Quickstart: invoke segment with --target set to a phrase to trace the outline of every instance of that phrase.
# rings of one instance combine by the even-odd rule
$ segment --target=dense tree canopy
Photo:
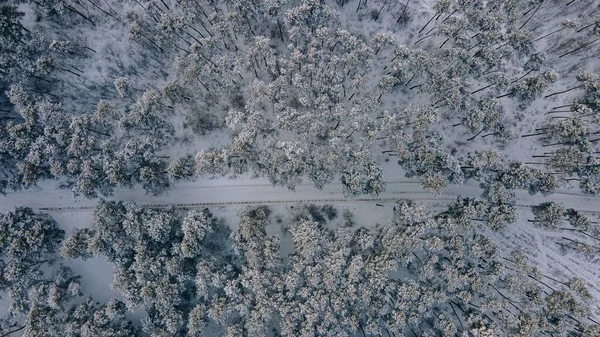
[[[314,0],[257,2],[237,1],[156,1],[106,3],[70,1],[49,2],[29,1],[2,5],[0,13],[3,44],[0,53],[0,91],[7,93],[0,101],[0,190],[34,187],[41,179],[56,178],[73,192],[90,198],[110,195],[115,187],[143,187],[152,194],[162,193],[174,182],[200,175],[251,173],[268,178],[271,183],[292,189],[306,178],[318,188],[339,180],[346,196],[377,195],[386,189],[382,165],[391,155],[410,177],[420,177],[424,188],[438,195],[449,184],[457,184],[474,177],[464,170],[469,158],[481,143],[501,148],[515,144],[520,111],[568,92],[586,92],[568,108],[574,117],[556,118],[537,130],[545,146],[568,145],[568,153],[554,147],[545,168],[580,177],[582,191],[595,194],[600,180],[595,169],[597,93],[597,76],[582,68],[575,87],[547,94],[565,74],[553,68],[562,65],[553,54],[539,46],[542,42],[563,52],[557,57],[586,52],[593,39],[572,50],[562,50],[575,41],[574,34],[595,34],[595,21],[584,25],[570,17],[560,21],[560,28],[542,35],[530,24],[533,17],[553,14],[555,9],[525,1],[436,1],[430,8],[424,25],[413,17],[425,9],[414,3],[359,1],[355,11],[345,1],[327,2]],[[96,28],[127,35],[126,45],[91,41]],[[182,152],[176,147],[221,133],[226,140]],[[569,3],[563,16],[577,14],[591,5]],[[356,19],[366,25],[366,31],[356,30],[351,23]],[[76,30],[69,35],[56,23]],[[390,16],[400,15],[395,24],[389,24]]]
[[[231,336],[239,335],[264,336],[274,331],[284,336],[334,335],[339,336],[404,334],[409,336],[425,334],[451,336],[457,333],[489,333],[493,336],[533,336],[542,333],[563,336],[579,331],[590,337],[597,332],[597,326],[588,321],[589,312],[585,304],[591,297],[581,279],[554,280],[549,285],[540,270],[528,263],[525,254],[515,251],[511,256],[502,256],[490,239],[480,233],[471,207],[459,199],[444,212],[434,215],[410,201],[397,201],[390,223],[373,227],[326,229],[325,218],[316,207],[309,207],[290,217],[284,225],[290,237],[267,234],[271,211],[265,207],[250,208],[240,214],[241,221],[229,239],[208,210],[180,213],[173,210],[156,210],[111,202],[102,203],[96,211],[92,228],[74,233],[63,245],[63,254],[72,257],[96,255],[105,256],[118,267],[113,286],[121,291],[130,310],[143,303],[147,316],[142,322],[145,331],[153,336],[180,334],[192,336],[216,335]],[[281,251],[282,240],[290,239],[293,249],[289,256]]]
[[[587,281],[564,266],[561,276],[541,271],[525,250],[509,253],[493,240],[520,239],[512,230],[522,229],[540,245],[558,244],[561,254],[572,254],[572,261],[595,261],[600,251],[600,228],[593,214],[548,197],[554,193],[586,194],[585,198],[600,195],[600,83],[597,60],[599,36],[598,1],[490,0],[378,1],[316,0],[137,0],[133,1],[77,0],[7,0],[0,4],[0,194],[36,189],[50,179],[77,197],[96,199],[92,224],[74,229],[59,226],[49,216],[24,207],[0,214],[0,288],[11,306],[0,320],[0,336],[263,336],[537,336],[600,337]],[[123,189],[142,189],[155,197],[162,194],[166,205],[179,204],[184,197],[163,194],[192,180],[215,178],[261,178],[292,191],[308,180],[318,191],[334,183],[351,202],[370,200],[383,211],[393,204],[393,218],[379,224],[365,223],[346,209],[338,220],[335,206],[304,205],[289,213],[258,206],[241,210],[237,227],[228,225],[193,200],[185,201],[189,208],[161,207],[125,202]],[[101,303],[82,294],[82,277],[62,263],[62,258],[103,258],[116,268],[112,285],[123,297]],[[391,201],[387,183],[400,184],[394,168],[423,188],[417,192],[436,202],[428,209],[409,200]],[[137,326],[126,315],[139,308],[145,315]],[[447,197],[448,191],[471,191]]]

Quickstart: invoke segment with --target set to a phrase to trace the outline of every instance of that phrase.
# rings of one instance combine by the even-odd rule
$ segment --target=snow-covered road
[[[291,191],[286,188],[273,186],[263,179],[248,180],[218,178],[214,179],[199,179],[195,181],[176,184],[165,193],[157,196],[147,194],[141,189],[117,189],[111,199],[135,202],[142,205],[191,207],[242,204],[305,203],[375,203],[383,204],[390,203],[403,198],[430,203],[444,203],[455,200],[457,196],[470,197],[479,197],[482,191],[475,181],[460,185],[451,185],[437,197],[423,190],[417,181],[402,179],[388,180],[385,191],[376,197],[364,196],[354,199],[344,198],[341,183],[334,183],[327,186],[322,190],[318,190],[309,182],[305,182],[296,187],[295,191]],[[27,206],[37,210],[78,210],[93,209],[97,203],[98,199],[73,198],[71,192],[56,188],[56,182],[44,182],[36,189],[8,193],[7,197],[1,197],[0,211],[8,211],[20,206]],[[547,201],[561,201],[565,206],[588,212],[600,211],[600,199],[587,195],[561,190],[547,197],[539,195],[532,196],[521,190],[517,192],[517,203],[521,208]]]

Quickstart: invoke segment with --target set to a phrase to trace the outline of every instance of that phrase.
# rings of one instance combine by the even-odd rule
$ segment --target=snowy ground
[[[437,197],[422,189],[419,181],[405,178],[402,170],[394,163],[388,163],[385,167],[384,175],[387,189],[377,197],[364,196],[356,199],[344,198],[341,183],[335,182],[328,185],[321,190],[316,189],[309,181],[305,181],[293,191],[277,186],[272,186],[266,179],[251,179],[247,177],[238,177],[234,179],[221,177],[199,178],[194,181],[177,183],[165,193],[157,196],[148,194],[142,189],[117,189],[110,200],[133,201],[141,205],[188,207],[205,207],[210,206],[289,203],[329,203],[390,204],[399,199],[411,199],[432,205],[436,205],[455,200],[458,196],[467,197],[479,197],[482,191],[476,181],[468,181],[462,185],[450,185]],[[57,182],[47,181],[39,184],[39,189],[13,192],[9,192],[0,205],[0,211],[10,211],[16,207],[25,206],[52,214],[68,210],[92,210],[99,201],[80,197],[73,198],[71,191],[56,188]],[[522,190],[516,191],[518,206],[524,208],[546,201],[562,202],[565,206],[592,213],[600,213],[598,198],[568,189],[559,189],[552,195],[545,197],[538,195],[532,196]]]
[[[118,189],[110,199],[136,202],[141,205],[170,206],[189,208],[209,207],[214,215],[224,219],[233,229],[237,224],[237,213],[248,205],[269,204],[277,214],[284,215],[292,207],[308,203],[334,205],[340,211],[345,208],[352,210],[359,225],[370,226],[390,220],[393,202],[399,199],[411,199],[435,209],[459,197],[479,197],[482,191],[476,182],[468,182],[463,185],[450,185],[438,198],[422,189],[419,181],[406,179],[401,169],[394,163],[388,163],[385,168],[386,191],[375,197],[348,199],[344,197],[340,183],[332,183],[319,192],[307,180],[293,191],[273,186],[265,179],[253,179],[243,176],[232,179],[220,177],[200,178],[192,182],[177,183],[164,194],[156,196],[146,194],[142,189],[130,190]],[[600,265],[597,261],[562,250],[554,241],[566,233],[553,232],[537,228],[527,220],[533,218],[529,206],[548,201],[556,201],[583,212],[596,220],[600,212],[600,200],[572,189],[560,189],[549,197],[533,196],[522,190],[516,192],[520,216],[518,222],[505,228],[502,233],[488,231],[504,254],[518,248],[525,250],[534,263],[547,275],[561,277],[576,275],[586,279],[595,297],[600,299]],[[27,206],[50,214],[65,231],[67,236],[76,228],[88,227],[93,209],[99,201],[82,198],[73,198],[70,191],[56,188],[56,180],[39,183],[39,188],[34,190],[11,192],[5,197],[0,197],[0,211],[11,211],[16,207]],[[549,88],[548,93],[557,91],[577,85],[574,78],[579,69],[598,73],[597,59],[589,56],[597,54],[597,49],[591,49],[585,56],[557,59],[561,52],[548,48],[567,35],[566,31],[536,43],[536,47],[547,52],[549,56],[548,66],[561,71],[559,80]],[[112,279],[112,266],[101,259],[62,261],[82,276],[82,291],[100,301],[106,301],[111,298],[120,298],[120,294],[109,286]],[[517,137],[530,133],[545,119],[550,118],[544,114],[553,107],[569,103],[579,92],[575,92],[548,100],[538,100],[524,110],[505,100],[507,111],[518,123],[514,130]],[[433,1],[414,1],[411,5],[415,21],[409,31],[397,28],[398,38],[411,47],[425,34],[418,35],[417,30],[431,17]],[[362,10],[359,16],[341,15],[345,25],[354,32],[362,32],[365,37],[375,32],[388,30],[395,18],[386,16],[379,23],[371,23],[368,11]],[[549,8],[557,1],[548,1],[530,25],[537,36],[558,28],[565,15]],[[443,130],[448,147],[462,146],[465,151],[473,151],[496,145],[490,141],[480,138],[471,143],[461,141],[471,136],[462,126]],[[536,138],[519,138],[502,151],[513,160],[530,161],[532,156],[543,151]],[[115,28],[96,32],[96,36],[89,36],[92,46],[99,51],[109,42],[119,52],[124,53],[130,49],[127,39],[117,38],[123,31]],[[187,152],[193,153],[203,148],[221,145],[227,141],[221,132],[202,138],[195,138],[188,149],[173,150],[169,154],[176,158]],[[107,65],[95,59],[90,61],[84,77],[91,82],[110,82],[112,73]],[[598,1],[580,1],[580,8],[572,7],[572,17],[587,23],[592,17],[587,9]],[[442,36],[423,41],[418,47],[437,46],[443,42]],[[413,102],[414,96],[399,96],[398,101],[388,102],[389,105]],[[345,12],[354,13],[356,2],[351,2]],[[144,80],[135,75],[130,75],[135,84]],[[130,318],[138,320],[142,313],[138,310]],[[402,0],[392,10],[397,11],[404,5]],[[588,304],[593,308],[600,310],[597,302]],[[1,313],[5,302],[0,301]],[[583,38],[585,33],[581,33],[577,38]]]
[[[234,229],[237,225],[237,213],[249,205],[268,204],[280,216],[285,217],[290,209],[302,204],[334,205],[340,214],[343,209],[349,209],[354,213],[357,225],[369,227],[388,221],[392,215],[393,204],[399,199],[410,199],[429,206],[431,210],[438,209],[458,196],[469,197],[479,197],[482,191],[473,181],[462,185],[450,185],[438,198],[422,189],[419,182],[406,179],[398,166],[390,163],[386,168],[385,175],[387,183],[386,191],[374,198],[344,199],[340,184],[332,184],[319,191],[309,183],[303,183],[294,191],[272,186],[266,181],[258,179],[247,179],[207,178],[176,185],[165,194],[157,196],[148,195],[142,190],[118,190],[111,199],[135,202],[139,204],[191,208],[209,207],[215,216],[222,218]],[[517,192],[517,204],[520,215],[518,222],[505,228],[502,232],[489,232],[504,254],[518,248],[526,251],[532,260],[547,275],[557,277],[577,275],[587,280],[596,298],[600,298],[600,265],[594,260],[563,251],[554,241],[565,233],[547,231],[536,227],[526,220],[533,218],[529,206],[546,201],[562,202],[566,207],[573,207],[594,218],[600,213],[599,204],[596,198],[566,190],[560,190],[548,197],[532,196],[522,190]],[[67,236],[76,228],[88,227],[93,210],[98,201],[81,198],[74,199],[69,191],[56,189],[56,182],[46,182],[36,190],[9,193],[0,206],[0,211],[8,211],[25,205],[50,214],[65,231]],[[109,286],[112,280],[113,267],[100,258],[84,261],[80,260],[66,261],[82,278],[83,292],[102,302],[113,298],[120,298],[120,294]],[[140,318],[142,313],[137,311],[131,318]],[[597,302],[590,304],[592,308],[600,310]],[[282,228],[271,228],[272,232],[279,232]]]

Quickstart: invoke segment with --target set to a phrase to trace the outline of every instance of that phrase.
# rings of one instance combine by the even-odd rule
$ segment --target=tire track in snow
[[[380,203],[384,204],[389,203],[393,203],[403,198],[358,198],[354,199],[309,199],[287,200],[274,200],[252,201],[220,202],[177,203],[165,203],[161,204],[157,203],[139,204],[141,206],[156,208],[167,208],[171,207],[184,209],[193,208],[199,208],[221,206],[261,205],[274,204],[287,204],[336,203]],[[31,207],[35,210],[42,211],[61,211],[84,210],[92,210],[96,208],[96,204],[92,206],[78,206],[56,207]],[[451,202],[456,200],[456,198],[416,198],[412,197],[407,199],[424,202],[437,202],[442,201]],[[520,204],[515,204],[516,207],[524,209],[530,209],[532,205]],[[596,214],[600,214],[600,211],[578,210],[583,213]]]
[[[280,187],[275,187],[266,181],[249,182],[241,180],[239,185],[233,180],[201,180],[174,185],[173,188],[158,196],[149,196],[142,190],[130,190],[126,189],[116,190],[114,196],[106,199],[113,200],[133,201],[142,206],[164,208],[168,207],[187,208],[245,205],[272,204],[340,203],[372,203],[389,204],[401,199],[411,199],[417,201],[431,203],[446,203],[454,201],[458,196],[467,197],[480,197],[483,191],[477,182],[469,181],[462,185],[450,185],[437,197],[423,190],[419,181],[398,179],[386,182],[386,190],[376,197],[352,198],[343,197],[341,183],[333,183],[320,190],[316,189],[311,182],[303,182],[293,191]],[[0,210],[8,210],[21,206],[28,206],[35,210],[45,211],[92,210],[97,206],[98,199],[73,198],[69,191],[58,189],[51,185],[35,190],[12,192],[0,202]],[[557,201],[588,214],[600,214],[600,199],[584,194],[561,190],[549,196],[529,195],[527,191],[516,190],[516,207],[525,208],[547,201]]]
[[[170,207],[181,208],[192,208],[214,206],[250,205],[277,204],[298,204],[321,203],[363,203],[367,202],[386,203],[394,203],[400,199],[398,198],[361,198],[349,199],[326,199],[282,200],[247,201],[225,202],[210,202],[188,203],[145,204],[141,204],[140,206],[159,208],[166,208]],[[96,206],[69,206],[67,207],[39,207],[34,209],[41,211],[80,210],[96,209]],[[413,198],[411,199],[422,201],[452,201],[456,198],[431,198],[423,199]]]

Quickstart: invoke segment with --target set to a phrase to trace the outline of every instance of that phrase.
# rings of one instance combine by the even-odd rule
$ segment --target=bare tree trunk
[[[402,12],[401,13],[401,14],[397,20],[397,22],[395,23],[399,23],[400,19],[401,20],[405,13],[407,9],[408,3],[409,5],[410,0],[407,0],[407,1],[404,7]]]
[[[557,58],[561,58],[565,56],[569,55],[578,51],[600,40],[600,38],[598,38],[580,47],[568,52],[561,55]]]
[[[553,93],[546,96],[543,98],[548,98],[553,96],[565,93],[582,87],[585,85],[580,85],[578,86],[567,89],[563,91]]]
[[[96,26],[94,21],[93,21],[83,14],[74,8],[70,6],[66,5],[65,4],[65,8],[77,14],[82,17],[86,20],[90,22],[93,26]]]
[[[532,41],[534,42],[538,41],[547,37],[551,35],[559,32],[565,29],[567,29],[563,27],[563,28],[553,31],[534,40]]]
[[[6,333],[0,336],[1,337],[6,337],[16,332],[23,330],[23,329],[27,327],[25,326],[27,325],[23,326],[11,331],[9,331]]]
[[[543,0],[542,0],[538,6],[534,11],[532,15],[520,26],[518,30],[522,29],[533,17],[537,12],[544,2]]]
[[[420,34],[429,24],[437,15],[438,14],[434,14],[429,20],[421,29],[418,33]]]
[[[490,84],[486,86],[476,90],[470,93],[471,95],[477,93],[490,87],[496,84]]]
[[[477,137],[479,135],[485,130],[485,128],[481,130],[476,134],[468,139],[467,140],[467,141],[471,141]]]

